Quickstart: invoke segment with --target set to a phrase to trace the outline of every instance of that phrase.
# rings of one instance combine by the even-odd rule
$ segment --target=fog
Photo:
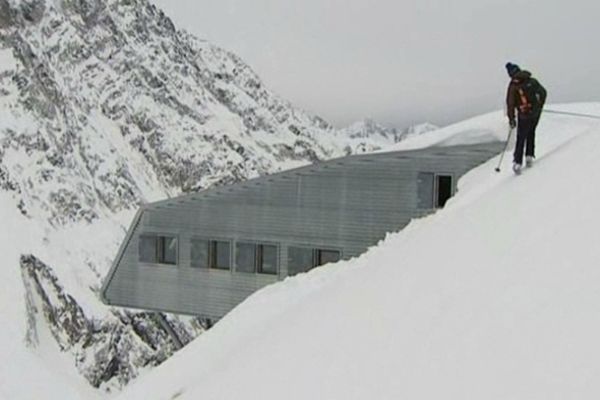
[[[531,71],[548,88],[550,102],[588,101],[600,99],[600,54],[597,43],[600,33],[600,2],[587,0],[560,1],[554,0],[466,0],[454,2],[443,0],[404,1],[398,0],[153,0],[182,28],[238,54],[257,72],[271,89],[298,106],[323,117],[335,125],[342,126],[365,117],[371,117],[385,124],[402,127],[415,123],[427,121],[441,125],[485,112],[504,107],[505,90],[508,80],[504,67],[506,61],[512,61]]]

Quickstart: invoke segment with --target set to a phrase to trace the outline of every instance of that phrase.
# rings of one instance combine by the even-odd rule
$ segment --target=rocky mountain
[[[366,118],[341,130],[342,135],[346,136],[352,139],[357,139],[369,142],[364,144],[365,146],[369,144],[376,147],[383,147],[388,146],[392,143],[397,143],[411,136],[423,134],[438,129],[437,126],[427,123],[416,125],[402,130],[392,127],[385,126],[370,118]],[[374,148],[363,150],[376,150]]]
[[[69,353],[78,370],[93,386],[118,390],[142,370],[160,363],[203,330],[202,320],[113,309],[101,305],[97,292],[134,211],[141,203],[249,178],[332,157],[377,149],[401,139],[396,132],[390,133],[371,123],[368,128],[338,131],[323,120],[298,109],[267,89],[251,68],[233,54],[177,29],[166,15],[146,0],[0,0],[0,191],[14,206],[13,210],[39,230],[39,237],[26,230],[15,230],[14,242],[27,243],[18,260],[7,266],[7,271],[17,271],[25,296],[24,312],[28,314],[27,345],[36,347],[36,333],[43,324],[63,352]]]
[[[353,139],[366,139],[374,141],[380,141],[384,143],[395,143],[398,136],[398,130],[395,128],[390,128],[382,125],[370,118],[366,118],[356,122],[341,130],[344,135]]]
[[[430,123],[424,123],[411,126],[403,130],[396,138],[397,141],[408,139],[410,137],[422,135],[439,129],[439,127]]]
[[[234,55],[175,29],[172,22],[159,10],[146,1],[102,1],[98,0],[62,1],[25,0],[15,3],[2,0],[3,17],[2,48],[4,62],[2,74],[3,108],[11,111],[8,120],[3,122],[2,185],[21,194],[23,212],[60,223],[98,218],[100,208],[115,212],[147,200],[147,188],[161,188],[162,195],[204,188],[216,183],[224,183],[270,172],[296,162],[304,163],[342,154],[346,145],[340,146],[333,129],[322,120],[297,110],[267,90],[250,68]],[[14,152],[26,152],[26,160],[35,160],[36,171],[16,172],[23,157],[9,157]],[[27,192],[26,181],[35,187],[37,195]]]

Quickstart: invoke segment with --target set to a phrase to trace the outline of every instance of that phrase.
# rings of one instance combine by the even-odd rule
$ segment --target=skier
[[[517,128],[517,139],[514,154],[514,158],[513,169],[515,173],[520,173],[523,161],[523,152],[525,147],[526,163],[526,167],[531,167],[535,156],[535,133],[546,98],[547,93],[545,89],[537,80],[533,78],[530,72],[523,70],[522,71],[518,65],[508,62],[505,67],[511,79],[507,92],[507,114],[511,129]],[[518,125],[515,116],[515,109],[517,109]]]

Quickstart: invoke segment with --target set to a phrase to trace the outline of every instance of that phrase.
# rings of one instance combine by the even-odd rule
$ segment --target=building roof
[[[490,153],[490,145],[499,152],[501,142],[494,136],[487,135],[487,140],[464,144],[451,144],[447,141],[441,143],[435,143],[428,147],[405,150],[401,149],[393,151],[346,156],[316,163],[276,173],[255,178],[229,185],[219,186],[196,192],[144,205],[144,209],[157,209],[168,206],[172,206],[201,200],[210,197],[226,195],[235,191],[251,188],[269,182],[290,179],[294,179],[298,176],[307,176],[326,171],[332,173],[349,167],[378,161],[383,163],[387,160],[394,159],[394,160],[403,159],[407,162],[414,162],[414,160],[434,159],[440,157],[462,157],[466,154]],[[472,132],[464,132],[465,136],[469,136]]]

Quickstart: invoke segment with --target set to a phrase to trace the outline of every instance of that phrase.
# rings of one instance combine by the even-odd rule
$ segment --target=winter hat
[[[508,62],[505,66],[509,76],[512,77],[516,74],[521,70],[519,66],[515,64]]]

